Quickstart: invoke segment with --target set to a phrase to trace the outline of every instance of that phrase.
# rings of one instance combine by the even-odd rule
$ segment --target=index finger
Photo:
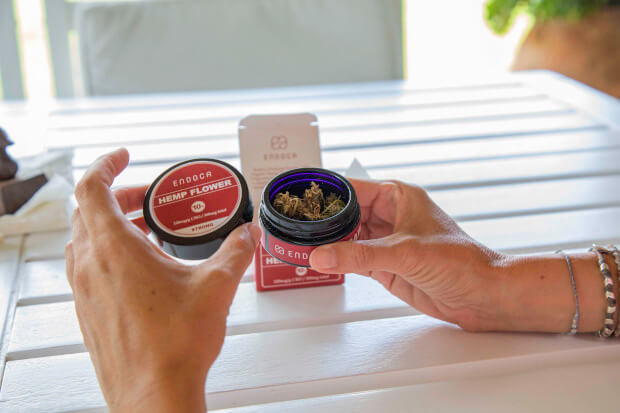
[[[105,155],[97,159],[89,168],[76,186],[75,194],[80,211],[87,228],[93,228],[95,231],[109,229],[111,220],[122,220],[123,214],[115,197],[110,188],[115,178],[127,165],[129,161],[129,155],[126,149],[122,148]]]
[[[372,206],[376,200],[386,195],[392,197],[394,192],[397,188],[395,181],[380,181],[364,180],[348,178],[355,190],[359,205],[363,208]]]
[[[367,180],[349,179],[355,190],[358,202],[362,210],[362,222],[366,222],[374,215],[383,221],[393,223],[395,218],[395,209],[400,196],[400,190],[397,184],[391,181],[373,181]]]
[[[381,182],[377,181],[355,179],[347,178],[351,183],[354,187],[358,202],[361,207],[367,207],[371,206],[377,197],[379,193]]]

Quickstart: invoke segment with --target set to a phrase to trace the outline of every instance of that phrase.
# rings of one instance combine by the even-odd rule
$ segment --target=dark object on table
[[[6,180],[14,178],[18,168],[17,164],[6,152],[6,147],[12,145],[13,143],[8,137],[5,131],[0,127],[0,181]]]
[[[42,174],[23,180],[17,180],[3,185],[0,189],[0,215],[9,214],[13,214],[33,196],[40,187],[47,183],[47,178]]]

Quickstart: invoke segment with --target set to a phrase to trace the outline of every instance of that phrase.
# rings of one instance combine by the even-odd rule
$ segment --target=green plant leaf
[[[558,18],[573,20],[577,20],[585,16],[600,7],[612,3],[618,3],[614,0],[489,0],[485,5],[485,19],[489,27],[497,34],[504,34],[510,29],[517,15],[523,13],[527,13],[534,17],[535,21],[546,21]]]

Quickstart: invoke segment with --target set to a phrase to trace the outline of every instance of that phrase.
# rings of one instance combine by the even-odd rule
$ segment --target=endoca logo
[[[288,148],[288,140],[286,136],[272,136],[270,140],[270,144],[272,149],[275,150],[284,150]]]
[[[302,276],[306,275],[308,271],[307,268],[303,267],[297,267],[296,266],[295,271],[298,276]]]
[[[205,207],[205,203],[202,201],[197,201],[191,204],[191,208],[192,212],[197,213],[204,211]]]
[[[276,243],[273,248],[277,254],[285,257],[285,261],[287,259],[301,260],[308,261],[309,256],[308,252],[291,250],[290,249],[286,249],[282,246]]]

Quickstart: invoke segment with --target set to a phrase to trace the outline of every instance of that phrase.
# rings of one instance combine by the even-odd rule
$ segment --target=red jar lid
[[[193,159],[176,164],[162,173],[151,185],[147,191],[143,206],[143,211],[145,222],[158,239],[164,250],[174,256],[185,259],[205,259],[214,253],[228,234],[238,226],[252,220],[253,208],[249,196],[247,184],[240,172],[226,162],[213,159]]]

